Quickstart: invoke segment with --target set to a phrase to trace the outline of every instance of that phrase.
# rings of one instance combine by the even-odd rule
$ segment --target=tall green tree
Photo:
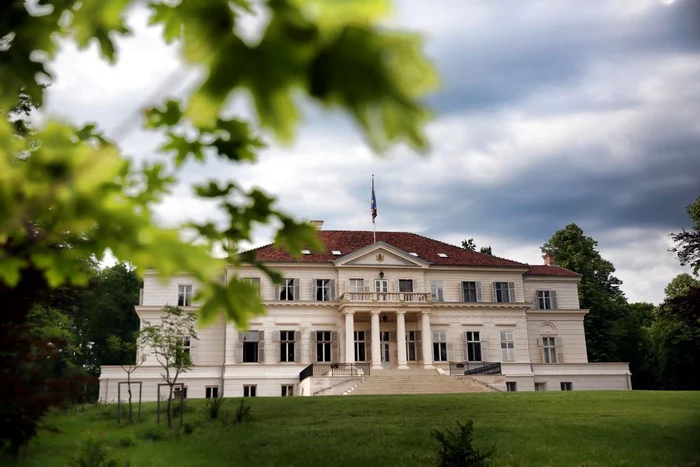
[[[664,288],[666,300],[685,295],[692,287],[700,287],[700,280],[696,279],[689,274],[683,273],[678,275]]]
[[[652,303],[637,302],[626,305],[626,311],[619,319],[614,322],[613,333],[615,340],[615,352],[619,360],[629,362],[632,375],[632,388],[637,389],[658,389],[658,386],[652,364],[650,364],[650,346],[648,328],[651,325],[656,309]]]
[[[622,328],[615,323],[625,316],[626,299],[620,288],[622,282],[614,276],[615,268],[611,262],[603,258],[597,248],[597,241],[585,235],[582,229],[575,224],[570,224],[558,231],[541,248],[543,253],[553,255],[559,265],[583,275],[579,287],[579,299],[581,307],[590,310],[584,322],[589,360],[594,362],[619,361],[619,356],[616,342],[618,338],[617,332]]]

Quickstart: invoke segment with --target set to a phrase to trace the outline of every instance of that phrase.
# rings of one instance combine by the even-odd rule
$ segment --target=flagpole
[[[374,187],[374,174],[372,174],[372,204],[374,209],[372,218],[373,226],[373,243],[376,243],[376,201]]]

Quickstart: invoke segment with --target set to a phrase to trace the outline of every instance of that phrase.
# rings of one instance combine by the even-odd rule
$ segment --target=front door
[[[377,300],[381,300],[383,301],[387,300],[388,284],[388,280],[384,279],[378,279],[374,281],[375,287],[375,293],[377,293]]]
[[[391,351],[390,332],[386,331],[382,331],[380,334],[381,340],[381,356],[382,366],[386,369],[391,369]]]

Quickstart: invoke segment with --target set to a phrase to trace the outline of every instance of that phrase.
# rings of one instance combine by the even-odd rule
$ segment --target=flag
[[[377,206],[375,193],[374,182],[374,175],[372,178],[372,183],[371,204],[371,213],[373,224],[375,221],[376,216],[377,218]]]

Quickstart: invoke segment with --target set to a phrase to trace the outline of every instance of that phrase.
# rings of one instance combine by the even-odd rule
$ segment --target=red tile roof
[[[377,231],[376,236],[377,242],[384,242],[408,253],[416,252],[419,258],[431,264],[458,266],[481,266],[514,267],[526,268],[527,264],[475,252],[416,234],[404,232],[393,232]],[[303,262],[308,263],[331,262],[360,249],[373,244],[373,231],[344,231],[320,230],[319,235],[326,248],[326,252],[322,253],[313,252],[309,255],[304,255],[299,259],[295,259],[285,251],[276,249],[271,245],[265,245],[254,250],[258,260],[269,262]],[[342,254],[338,256],[332,254],[332,250],[339,250]],[[447,257],[440,257],[437,253],[445,253]]]
[[[529,275],[542,276],[557,276],[576,277],[580,277],[581,275],[575,272],[565,268],[557,266],[539,265],[530,266],[530,267],[527,273]]]

